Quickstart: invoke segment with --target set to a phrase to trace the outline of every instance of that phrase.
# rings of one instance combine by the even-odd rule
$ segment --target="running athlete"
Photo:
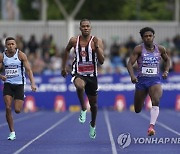
[[[149,95],[151,99],[152,103],[152,107],[150,111],[150,125],[148,129],[148,136],[154,135],[155,133],[154,126],[156,122],[157,118],[159,114],[159,105],[160,99],[163,93],[161,85],[160,66],[160,64],[161,56],[164,61],[165,65],[164,71],[161,78],[165,79],[167,78],[169,71],[170,64],[170,60],[167,54],[166,49],[162,46],[158,45],[153,42],[155,37],[155,32],[152,28],[148,27],[146,27],[142,29],[141,28],[140,33],[143,43],[141,44],[136,46],[133,51],[128,62],[127,68],[131,78],[132,83],[136,84],[135,85],[135,91],[134,102],[135,112],[138,113],[140,112],[144,104],[145,99],[147,95]],[[138,67],[137,76],[137,78],[134,74],[133,65],[134,65],[137,60]]]
[[[87,110],[85,105],[84,96],[84,90],[88,98],[90,104],[91,116],[90,129],[89,134],[90,138],[94,139],[96,136],[96,126],[97,104],[97,91],[98,87],[97,82],[97,63],[103,64],[104,62],[103,44],[101,39],[97,38],[96,36],[92,36],[90,35],[91,31],[91,24],[89,20],[88,19],[84,19],[80,21],[80,30],[82,34],[76,37],[72,37],[66,47],[63,59],[61,75],[64,77],[67,75],[66,65],[69,55],[71,48],[74,48],[75,58],[72,64],[72,71],[71,73],[72,77],[72,81],[74,84],[76,88],[77,94],[82,108],[80,112],[79,121],[80,123],[84,123],[86,120],[86,114]]]
[[[36,86],[34,80],[33,74],[26,56],[23,52],[16,48],[16,42],[14,38],[12,37],[8,37],[5,41],[5,47],[6,47],[5,51],[1,54],[0,55],[0,67],[1,69],[3,64],[4,65],[5,73],[5,75],[0,75],[0,77],[4,82],[3,94],[5,103],[6,111],[6,118],[10,131],[10,133],[8,137],[8,140],[15,140],[16,136],[14,128],[13,119],[11,111],[12,103],[14,100],[14,108],[16,113],[20,113],[23,106],[24,96],[24,84],[26,83],[25,72],[25,68],[26,70],[28,75],[31,83],[31,87],[32,91],[36,91]]]

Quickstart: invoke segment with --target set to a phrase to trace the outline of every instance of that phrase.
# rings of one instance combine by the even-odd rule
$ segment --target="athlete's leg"
[[[97,106],[97,95],[95,96],[86,95],[88,96],[89,104],[90,104],[91,116],[90,129],[89,134],[90,138],[95,139],[96,137],[96,123],[97,109],[98,111]]]
[[[14,101],[15,105],[15,111],[16,113],[20,113],[22,109],[23,105],[23,102],[25,101],[17,99]]]
[[[89,105],[90,103],[91,117],[91,126],[94,127],[95,127],[96,123],[97,109],[98,111],[97,106],[97,96],[92,96],[88,95]]]
[[[134,104],[135,112],[138,113],[141,111],[144,104],[145,99],[148,93],[148,91],[146,90],[142,90],[136,89],[135,91],[134,100]]]
[[[152,103],[152,107],[150,113],[151,118],[150,119],[150,124],[155,125],[155,123],[159,114],[159,105],[160,99],[162,95],[163,91],[162,93],[162,88],[160,84],[156,84],[152,86],[149,88],[149,95],[151,99]]]
[[[85,85],[85,81],[82,79],[78,77],[76,79],[75,77],[74,84],[76,88],[77,93],[81,106],[82,110],[85,111],[86,109],[85,102],[84,101],[84,97]]]
[[[152,106],[159,106],[160,99],[162,96],[163,91],[162,90],[161,84],[156,84],[152,86],[149,88],[149,95],[151,99],[152,103]]]
[[[10,132],[14,132],[14,127],[12,115],[11,111],[12,103],[13,99],[12,96],[8,95],[5,95],[4,98],[6,110],[6,118],[10,131]]]

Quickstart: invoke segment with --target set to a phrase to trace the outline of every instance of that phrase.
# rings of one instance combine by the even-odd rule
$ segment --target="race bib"
[[[78,68],[78,73],[83,74],[92,74],[94,71],[94,65],[93,64],[88,62],[89,63],[79,63]]]
[[[147,74],[151,75],[155,75],[159,72],[157,72],[157,68],[152,68],[146,67],[142,67],[142,74],[144,74],[149,75]]]
[[[17,68],[12,68],[14,69],[5,69],[5,76],[8,77],[15,77],[19,75],[18,70]]]

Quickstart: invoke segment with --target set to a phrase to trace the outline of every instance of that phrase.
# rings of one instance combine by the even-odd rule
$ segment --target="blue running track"
[[[160,110],[160,114],[157,123],[155,127],[156,135],[151,137],[147,137],[147,131],[149,124],[149,112],[145,110],[138,114],[129,111],[118,112],[104,109],[105,110],[99,110],[97,117],[97,136],[95,140],[89,138],[89,129],[90,113],[87,114],[87,122],[81,125],[78,121],[79,112],[70,112],[56,113],[53,111],[40,111],[33,113],[25,113],[17,114],[13,113],[15,130],[17,139],[13,141],[7,140],[9,132],[8,126],[6,122],[4,110],[0,112],[0,154],[180,154],[180,113],[173,110]]]

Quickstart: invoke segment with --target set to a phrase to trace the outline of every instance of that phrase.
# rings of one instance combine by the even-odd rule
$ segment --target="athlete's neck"
[[[16,51],[12,52],[14,51],[8,51],[10,52],[6,51],[5,53],[7,57],[13,57],[15,55]]]
[[[84,40],[89,40],[90,36],[91,35],[81,35],[83,41]]]
[[[154,44],[150,44],[152,45],[145,45],[145,48],[149,51],[153,51],[155,47],[154,48]]]

